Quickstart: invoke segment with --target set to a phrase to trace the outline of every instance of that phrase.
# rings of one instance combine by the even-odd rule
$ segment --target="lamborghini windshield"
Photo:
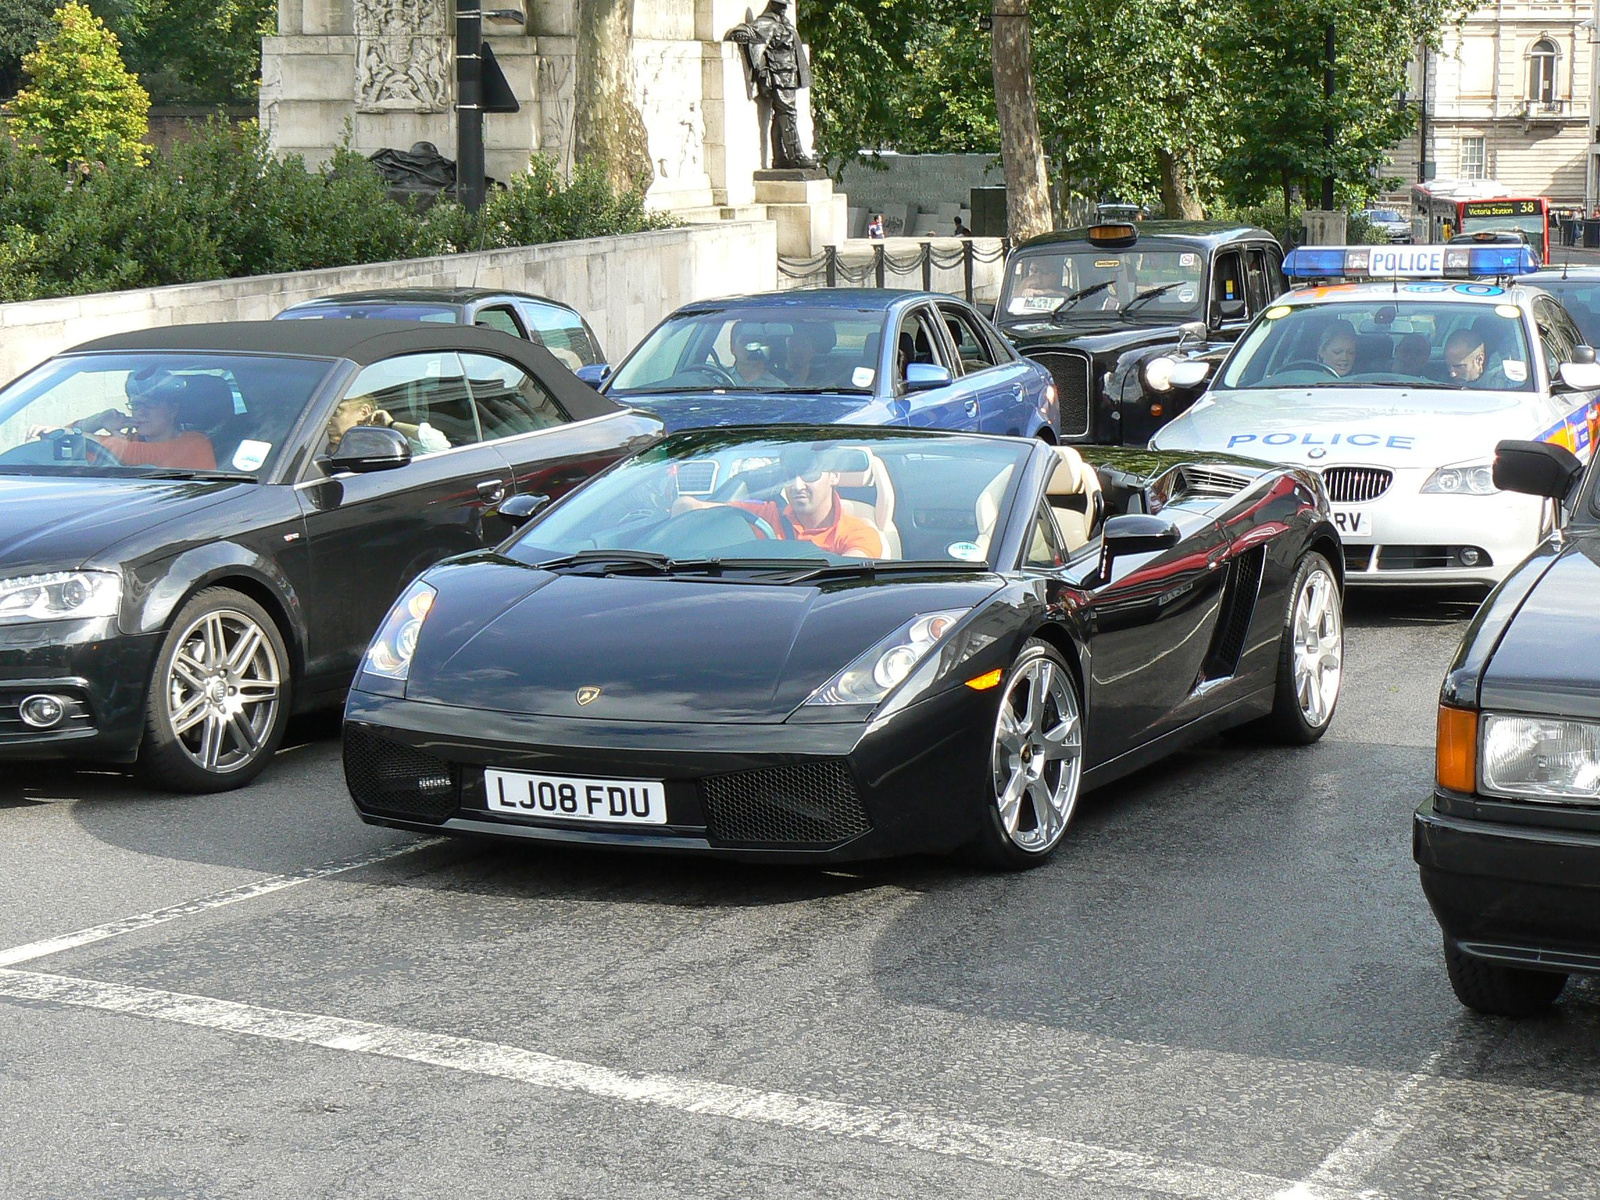
[[[792,562],[827,565],[867,561],[889,564],[915,562],[968,566],[989,562],[989,546],[1032,445],[1015,439],[941,438],[876,431],[843,439],[788,438],[768,432],[695,430],[669,438],[596,479],[536,521],[504,552],[519,561],[544,564],[576,557],[579,563],[631,562],[643,569],[680,563]]]

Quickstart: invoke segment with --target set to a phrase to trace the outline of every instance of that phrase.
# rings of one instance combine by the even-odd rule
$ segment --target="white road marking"
[[[438,843],[441,839],[432,838],[388,847],[368,855],[336,861],[295,872],[265,877],[253,882],[167,907],[55,937],[0,951],[0,967],[7,967],[152,927],[183,917],[234,904],[392,859]]]
[[[1454,1041],[1430,1054],[1418,1069],[1402,1081],[1362,1127],[1353,1132],[1303,1180],[1275,1196],[1272,1200],[1314,1200],[1335,1191],[1348,1193],[1358,1188],[1361,1180],[1395,1149],[1401,1139],[1414,1127],[1423,1112],[1418,1097],[1424,1086],[1438,1075],[1439,1063],[1456,1047]],[[1360,1196],[1376,1196],[1377,1192],[1357,1191]]]
[[[1013,1169],[1023,1169],[1101,1189],[1132,1189],[1200,1200],[1270,1200],[1296,1185],[1292,1180],[1211,1165],[1133,1153],[1012,1129],[880,1106],[847,1103],[660,1074],[634,1074],[512,1046],[336,1017],[301,1013],[181,993],[39,973],[0,969],[0,997],[110,1012],[246,1036],[372,1055],[625,1103],[865,1141]],[[1313,1193],[1319,1200],[1371,1200],[1377,1193],[1354,1193],[1326,1186]]]

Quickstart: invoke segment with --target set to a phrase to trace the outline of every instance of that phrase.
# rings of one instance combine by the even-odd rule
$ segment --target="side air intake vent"
[[[749,845],[796,844],[834,844],[867,832],[871,827],[850,772],[842,760],[832,759],[703,778],[700,787],[710,836],[718,842]]]
[[[1264,566],[1266,546],[1256,546],[1235,558],[1228,568],[1228,574],[1212,644],[1202,669],[1200,683],[1227,678],[1236,673],[1256,608]]]

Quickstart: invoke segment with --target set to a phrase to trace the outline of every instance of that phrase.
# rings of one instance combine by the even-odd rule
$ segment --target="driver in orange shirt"
[[[788,481],[782,494],[787,503],[736,501],[730,503],[761,518],[783,540],[803,540],[839,556],[877,559],[884,557],[886,550],[883,535],[873,523],[845,512],[837,497],[838,472],[826,469],[818,456],[807,449],[795,457],[785,456],[783,464]],[[716,503],[685,496],[674,502],[674,513],[720,506]]]
[[[168,377],[151,384],[132,376],[128,382],[128,415],[113,407],[76,421],[73,425],[105,448],[121,465],[138,466],[142,465],[195,470],[214,470],[216,466],[213,444],[205,434],[180,428],[178,401],[184,387],[182,380]],[[55,431],[38,426],[29,433],[38,438]]]

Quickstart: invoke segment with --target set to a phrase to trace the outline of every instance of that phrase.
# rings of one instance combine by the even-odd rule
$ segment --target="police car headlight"
[[[1485,792],[1532,799],[1600,802],[1600,724],[1555,719],[1484,714],[1481,723],[1480,785]]]
[[[1492,464],[1486,463],[1438,468],[1421,487],[1422,494],[1451,494],[1484,495],[1494,494],[1499,491],[1493,484]]]
[[[1157,392],[1164,392],[1171,389],[1173,370],[1176,364],[1173,358],[1163,355],[1152,359],[1143,367],[1143,377],[1148,388]]]

